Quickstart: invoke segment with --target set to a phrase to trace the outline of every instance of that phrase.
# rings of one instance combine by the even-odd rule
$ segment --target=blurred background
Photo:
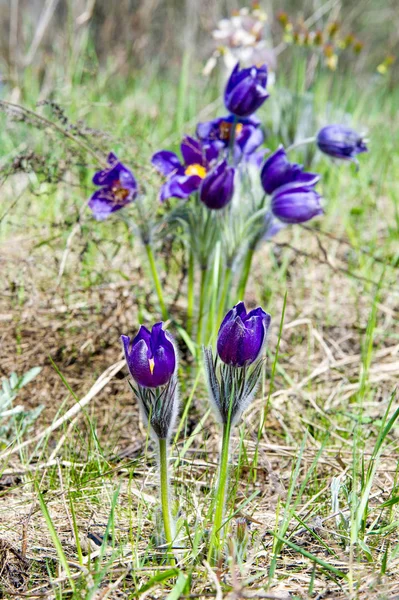
[[[325,55],[330,54],[330,68],[365,74],[395,77],[394,59],[398,51],[399,31],[399,15],[397,0],[286,0],[275,2],[263,0],[257,4],[230,0],[125,0],[111,3],[106,0],[1,0],[0,70],[3,86],[14,93],[14,99],[21,99],[35,91],[45,97],[58,84],[77,83],[94,78],[100,68],[115,78],[130,78],[141,69],[161,74],[178,74],[185,55],[195,73],[200,72],[213,53],[222,50],[226,40],[212,34],[221,18],[229,18],[246,5],[254,10],[258,8],[266,15],[260,35],[270,50],[277,51],[274,59],[282,70],[289,57],[285,48],[294,45],[308,47],[317,43]],[[229,41],[234,45],[243,43],[241,38]],[[106,85],[116,85],[112,79]]]

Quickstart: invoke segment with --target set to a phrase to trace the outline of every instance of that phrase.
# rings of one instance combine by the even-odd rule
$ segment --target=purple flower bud
[[[247,313],[243,302],[239,302],[226,315],[220,327],[217,342],[217,351],[220,358],[224,363],[232,366],[239,367],[253,363],[259,356],[266,340],[271,318],[269,314],[259,307]]]
[[[361,135],[352,129],[346,126],[338,124],[326,126],[319,131],[317,135],[317,145],[322,152],[332,157],[345,160],[351,160],[357,163],[356,154],[369,151]]]
[[[321,197],[313,188],[305,185],[301,186],[295,186],[295,182],[293,186],[289,184],[276,189],[271,198],[271,209],[274,216],[284,223],[293,224],[302,223],[308,221],[318,215],[323,214],[323,210],[320,203]]]
[[[107,160],[109,167],[96,173],[93,178],[93,183],[101,188],[91,196],[88,204],[97,220],[104,220],[112,213],[121,209],[132,202],[136,197],[138,192],[137,183],[131,171],[122,163],[117,158],[115,154],[109,153]]]
[[[235,171],[233,167],[228,166],[227,162],[223,161],[216,166],[205,178],[202,182],[200,189],[200,199],[209,209],[218,210],[226,206],[232,199],[234,191],[234,179]]]
[[[292,163],[288,161],[285,149],[281,145],[278,150],[269,157],[265,162],[261,171],[261,180],[263,188],[267,194],[272,194],[278,188],[286,184],[294,182],[301,185],[312,186],[321,178],[318,174],[303,172],[303,166],[298,164]]]
[[[259,68],[254,66],[240,70],[238,62],[230,76],[225,89],[224,98],[225,106],[230,112],[238,117],[247,117],[253,114],[264,102],[269,96],[266,90],[267,80],[267,68],[265,64]]]
[[[121,338],[128,368],[133,379],[141,386],[147,388],[154,388],[167,384],[170,380],[174,373],[176,368],[176,353],[172,338],[169,333],[164,331],[162,327],[164,323],[160,322],[154,325],[151,332],[146,327],[142,326],[133,341],[127,336],[122,335]]]

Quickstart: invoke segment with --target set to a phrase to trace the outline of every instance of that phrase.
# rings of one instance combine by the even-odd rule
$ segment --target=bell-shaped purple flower
[[[155,388],[167,384],[174,374],[176,367],[176,351],[171,337],[169,333],[163,330],[163,323],[159,322],[154,325],[151,332],[145,327],[141,326],[139,332],[132,341],[128,336],[122,335],[121,338],[124,350],[126,361],[131,375],[138,385],[147,388]]]
[[[356,154],[369,151],[361,135],[351,128],[344,125],[334,124],[323,128],[318,132],[316,140],[319,148],[322,152],[332,157],[345,160],[351,160],[357,164]]]
[[[222,161],[208,174],[202,182],[200,189],[200,199],[209,209],[216,210],[224,208],[232,199],[234,191],[234,183],[235,169],[227,164],[227,161]]]
[[[122,163],[118,159],[114,153],[109,153],[107,160],[109,167],[96,173],[93,178],[93,183],[101,188],[91,196],[88,204],[93,213],[94,217],[98,220],[104,220],[112,213],[121,209],[130,203],[136,198],[138,191],[137,183],[131,171]]]
[[[274,216],[284,223],[291,224],[303,223],[318,215],[323,214],[323,210],[321,204],[321,197],[312,187],[304,185],[297,186],[294,181],[294,185],[288,184],[276,189],[271,198],[271,210]]]
[[[243,302],[239,302],[226,315],[220,327],[217,342],[217,351],[220,358],[224,363],[236,367],[241,367],[253,363],[259,356],[264,346],[266,340],[271,318],[269,314],[259,307],[247,313]]]
[[[238,62],[230,76],[225,89],[224,100],[227,110],[237,117],[247,117],[251,115],[262,105],[269,95],[266,90],[267,80],[267,69],[266,65],[259,67],[254,66],[240,70]]]
[[[216,160],[219,152],[218,148],[208,144],[203,144],[199,141],[193,138],[186,136],[181,143],[181,153],[183,158],[182,162],[175,153],[164,150],[158,152],[154,154],[151,161],[154,167],[163,175],[167,178],[166,181],[161,188],[159,197],[161,202],[173,197],[184,199],[188,197],[200,187],[202,181],[206,176],[212,162]]]
[[[311,186],[317,183],[321,177],[318,174],[305,172],[303,170],[303,166],[298,164],[289,162],[284,147],[280,146],[277,151],[267,158],[261,170],[261,180],[263,188],[267,194],[272,194],[278,188],[289,183],[294,183],[300,185]]]

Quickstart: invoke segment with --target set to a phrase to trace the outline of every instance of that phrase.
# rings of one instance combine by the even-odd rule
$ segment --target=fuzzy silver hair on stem
[[[129,382],[131,388],[138,400],[143,420],[146,427],[150,426],[150,431],[154,439],[169,439],[171,435],[175,425],[178,413],[179,404],[177,375],[175,373],[164,387],[156,388],[148,388],[138,385],[134,386]]]
[[[265,360],[261,359],[252,365],[238,368],[232,365],[227,365],[220,362],[217,355],[213,356],[212,349],[203,347],[205,372],[207,379],[209,398],[219,421],[225,425],[230,418],[231,425],[235,425],[244,411],[250,404],[256,392]]]

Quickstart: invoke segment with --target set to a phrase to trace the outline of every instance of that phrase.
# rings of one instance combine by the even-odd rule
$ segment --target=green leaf
[[[146,583],[138,589],[139,590],[133,595],[138,596],[147,591],[159,583],[171,578],[178,576],[180,571],[177,569],[172,569],[159,573],[153,577]]]
[[[298,552],[305,557],[308,558],[322,567],[327,570],[332,572],[338,577],[346,579],[347,575],[332,565],[323,560],[311,553],[307,551],[303,548],[286,539],[281,537],[277,534],[272,531],[267,532],[277,539],[283,544],[285,544],[292,549]]]
[[[167,600],[178,600],[185,591],[186,586],[188,577],[181,572],[180,573],[176,583],[174,587],[168,595],[166,599]]]

